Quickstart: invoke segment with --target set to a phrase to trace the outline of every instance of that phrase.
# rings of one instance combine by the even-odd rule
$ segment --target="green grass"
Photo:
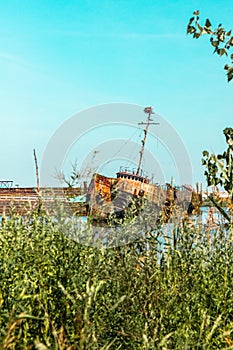
[[[4,222],[0,230],[0,349],[106,349],[164,349],[233,349],[233,242],[231,234],[223,228],[209,235],[209,231],[203,232],[202,227],[181,225],[170,236],[163,237],[163,231],[158,227],[153,233],[147,232],[144,237],[125,246],[108,249],[99,249],[82,245],[65,237],[46,217],[39,217],[35,214],[26,218],[12,217]]]

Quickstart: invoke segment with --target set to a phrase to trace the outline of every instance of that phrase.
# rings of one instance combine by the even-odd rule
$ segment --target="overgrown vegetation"
[[[213,205],[218,209],[232,227],[233,221],[233,128],[225,128],[223,131],[226,140],[227,146],[227,150],[220,154],[209,154],[208,150],[203,151],[203,155],[202,164],[206,167],[205,174],[208,186],[213,186],[214,191],[209,197]],[[226,212],[223,208],[223,199],[219,197],[218,192],[218,186],[222,187],[228,195],[228,200],[224,199],[225,203],[224,204],[227,210]]]
[[[13,212],[10,218],[3,220],[0,227],[0,344],[1,350],[12,349],[36,349],[40,350],[53,349],[85,350],[130,349],[233,349],[233,268],[232,191],[232,162],[233,130],[227,127],[224,131],[228,148],[224,153],[216,156],[203,151],[203,164],[206,168],[207,185],[221,185],[229,194],[229,210],[220,222],[214,222],[212,215],[208,223],[192,222],[188,219],[178,220],[176,225],[158,223],[158,219],[153,220],[153,212],[144,213],[140,233],[136,232],[138,226],[128,226],[123,238],[124,243],[126,233],[135,238],[129,244],[110,248],[99,248],[94,244],[90,246],[79,244],[93,238],[91,232],[79,240],[73,240],[64,235],[64,226],[69,233],[69,223],[61,212],[59,224],[52,221],[45,211],[41,210],[24,217],[15,216]],[[221,203],[212,198],[213,203],[218,209],[222,209]],[[119,243],[123,237],[115,237]]]
[[[3,222],[0,232],[0,246],[1,250],[0,263],[0,339],[1,349],[158,349],[216,349],[233,347],[233,318],[232,314],[233,296],[233,242],[231,234],[220,226],[211,232],[198,225],[183,224],[171,232],[158,228],[152,232],[145,232],[144,237],[126,246],[109,249],[99,249],[85,246],[67,238],[45,217],[40,217],[36,214],[27,218],[13,217]]]
[[[220,23],[216,29],[213,28],[211,23],[209,19],[205,20],[204,24],[200,24],[199,20],[199,16],[200,12],[198,10],[194,12],[192,17],[191,17],[187,26],[187,34],[193,35],[193,38],[197,39],[204,35],[209,35],[211,44],[214,49],[213,53],[215,53],[220,56],[226,56],[230,55],[230,59],[228,63],[224,67],[227,74],[228,82],[233,79],[233,55],[232,51],[233,45],[233,41],[232,30],[226,30]]]

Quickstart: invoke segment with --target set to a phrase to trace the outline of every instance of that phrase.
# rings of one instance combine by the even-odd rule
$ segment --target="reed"
[[[68,238],[55,226],[48,216],[33,213],[24,218],[13,215],[5,220],[0,230],[0,349],[103,349],[221,349],[233,349],[233,241],[230,232],[222,225],[210,232],[198,224],[181,223],[172,231],[166,231],[163,225],[144,232],[140,238],[125,246],[108,249],[84,246]]]

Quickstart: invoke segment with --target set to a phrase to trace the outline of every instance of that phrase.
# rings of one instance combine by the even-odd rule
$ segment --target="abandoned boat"
[[[147,115],[147,119],[145,123],[139,123],[145,125],[144,136],[139,156],[139,160],[137,170],[132,172],[122,168],[116,173],[116,177],[112,178],[96,173],[94,174],[89,186],[87,193],[88,213],[94,220],[108,220],[109,217],[122,218],[130,213],[136,215],[147,206],[149,208],[150,213],[156,213],[159,218],[163,217],[165,222],[169,219],[176,205],[182,212],[187,211],[191,214],[201,199],[199,195],[196,196],[191,186],[184,185],[176,187],[168,183],[164,185],[154,184],[148,177],[144,175],[141,167],[144,151],[149,125],[159,123],[154,123],[150,116],[154,113],[151,107],[147,107],[143,110]]]

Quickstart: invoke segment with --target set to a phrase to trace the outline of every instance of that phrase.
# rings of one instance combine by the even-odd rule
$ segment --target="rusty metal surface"
[[[110,213],[123,208],[121,208],[121,202],[124,203],[123,196],[125,199],[128,194],[128,198],[144,198],[157,207],[164,207],[167,209],[175,204],[182,207],[186,211],[191,202],[195,208],[200,207],[201,203],[201,195],[195,193],[191,187],[187,186],[174,187],[168,183],[162,186],[150,184],[145,177],[145,182],[142,177],[138,177],[134,174],[121,173],[116,178],[109,178],[99,174],[95,174],[89,187],[88,193],[89,195],[89,201],[91,212],[102,217],[107,217]]]
[[[8,215],[11,213],[22,215],[24,215],[38,208],[40,201],[40,194],[42,197],[42,201],[45,207],[49,207],[50,204],[54,202],[55,199],[58,199],[65,204],[69,205],[76,213],[79,209],[84,212],[85,210],[84,206],[78,203],[68,203],[68,198],[79,196],[81,192],[80,188],[41,188],[40,192],[39,194],[36,188],[0,188],[0,215]]]

